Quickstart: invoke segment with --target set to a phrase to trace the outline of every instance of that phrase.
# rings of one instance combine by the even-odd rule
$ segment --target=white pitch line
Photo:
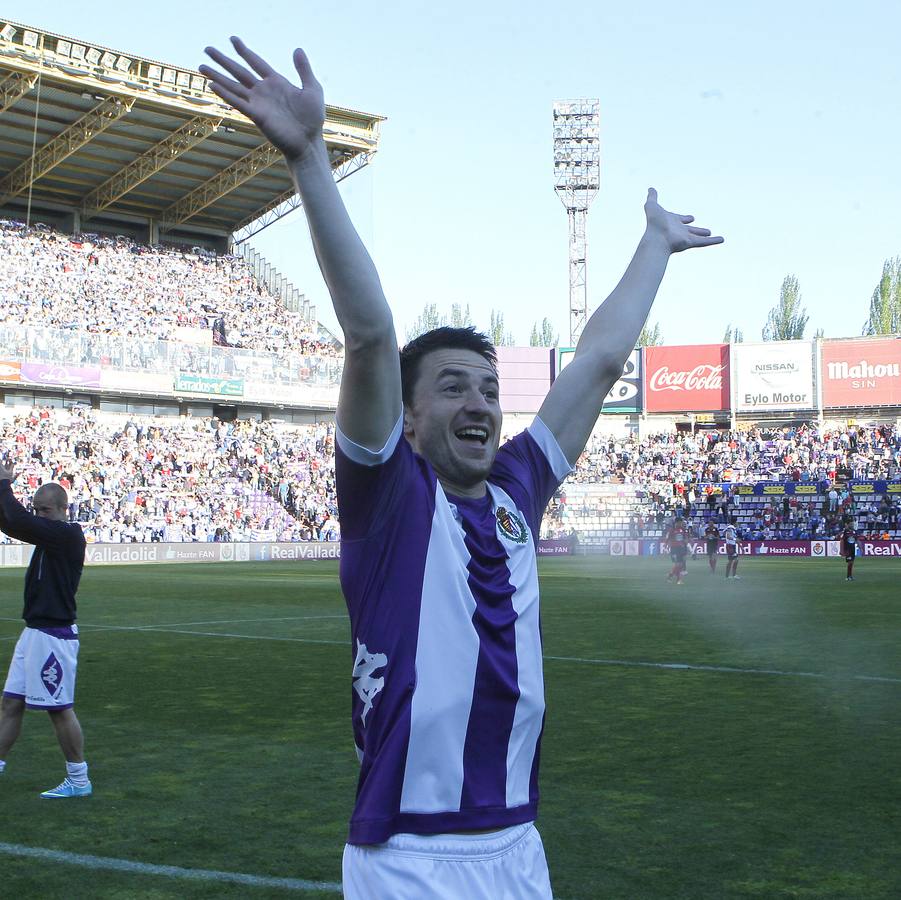
[[[806,678],[843,680],[848,679],[895,684],[901,684],[901,678],[853,674],[827,673],[745,667],[714,666],[705,664],[652,662],[646,661],[565,657],[544,655],[545,660],[613,666],[655,668],[669,670],[691,670],[733,674],[748,674]]]
[[[901,684],[901,678],[858,674],[826,673],[747,667],[716,666],[705,664],[571,657],[544,655],[545,660],[609,666],[651,668],[666,670],[680,670],[703,671],[727,674],[744,674],[840,680],[855,680],[891,684]],[[347,646],[347,641],[312,639],[219,632],[206,632],[180,629],[172,626],[134,626],[84,625],[85,628],[110,631],[127,631],[150,632],[242,639],[342,646]],[[260,619],[256,620],[230,620],[235,622],[244,621],[254,622],[281,621],[277,619]],[[320,618],[345,618],[342,616]]]
[[[315,890],[333,893],[341,893],[342,885],[336,882],[319,882],[302,879],[283,878],[222,871],[186,868],[137,862],[129,860],[74,853],[43,848],[36,848],[0,842],[0,852],[9,855],[62,863],[97,870],[109,870],[209,882],[221,882],[239,884],[255,887],[278,888],[295,891],[303,890],[308,891]]]
[[[147,630],[159,628],[171,628],[218,624],[259,623],[289,621],[324,620],[331,619],[348,619],[346,614],[338,615],[321,615],[263,618],[198,621],[194,622],[162,623],[144,626],[127,626],[135,630]],[[83,627],[94,628],[120,628],[125,626],[108,626],[97,624],[88,624]]]
[[[344,646],[349,646],[349,641],[342,641],[259,635],[253,635],[223,632],[209,632],[179,629],[163,626],[123,626],[101,625],[83,625],[82,628],[95,629],[101,631],[132,631],[144,633],[178,634],[215,637],[302,643],[309,644],[322,644]]]

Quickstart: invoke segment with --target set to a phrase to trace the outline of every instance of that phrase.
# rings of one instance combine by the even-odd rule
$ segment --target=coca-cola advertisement
[[[647,347],[644,351],[645,391],[646,409],[650,412],[715,412],[729,409],[730,397],[729,368],[729,345],[723,344],[664,347]]]
[[[901,405],[901,338],[889,338],[870,340],[835,340],[823,342],[821,365],[824,407],[848,407],[863,406],[867,407]]]

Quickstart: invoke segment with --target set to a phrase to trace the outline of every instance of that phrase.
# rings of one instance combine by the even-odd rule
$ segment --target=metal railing
[[[186,374],[211,376],[221,378],[242,378],[247,381],[286,385],[326,386],[339,384],[343,369],[343,358],[316,355],[282,354],[213,345],[206,346],[172,341],[159,341],[94,333],[72,329],[41,328],[33,326],[0,324],[0,359],[12,362],[53,364],[165,375]]]

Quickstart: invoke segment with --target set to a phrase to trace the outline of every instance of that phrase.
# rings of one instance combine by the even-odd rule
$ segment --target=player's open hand
[[[289,162],[299,160],[321,139],[325,113],[323,90],[313,73],[303,49],[296,49],[292,58],[303,87],[298,87],[280,74],[235,36],[230,39],[237,54],[248,64],[249,69],[213,47],[207,47],[204,52],[227,73],[202,64],[198,70],[210,80],[210,88],[225,101],[252,120],[271,143],[284,153]]]
[[[682,215],[669,212],[658,203],[657,191],[650,187],[644,209],[646,214],[648,233],[660,237],[665,243],[670,253],[680,252],[686,249],[709,246],[722,243],[725,239],[720,236],[712,236],[709,229],[692,226],[695,217],[688,215]]]
[[[5,460],[0,461],[0,480],[4,480],[15,481],[15,473],[14,466],[9,462]]]

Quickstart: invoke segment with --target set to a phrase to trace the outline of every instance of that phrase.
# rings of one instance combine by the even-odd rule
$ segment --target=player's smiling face
[[[412,395],[412,403],[404,409],[404,432],[412,447],[432,465],[444,489],[455,496],[480,497],[486,492],[485,483],[498,448],[502,418],[497,375],[490,362],[474,351],[448,348],[433,350],[422,357]]]

